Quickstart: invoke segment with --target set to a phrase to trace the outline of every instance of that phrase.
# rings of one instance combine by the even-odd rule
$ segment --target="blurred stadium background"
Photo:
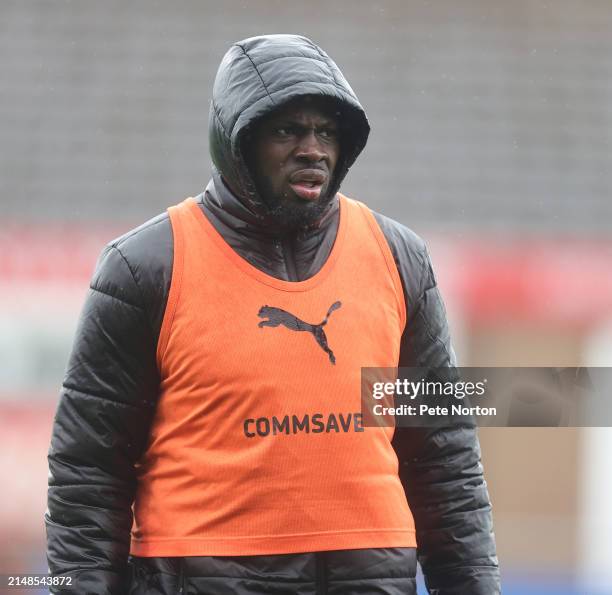
[[[450,314],[456,349],[464,366],[612,365],[612,3],[606,0],[424,1],[355,2],[207,1],[90,2],[1,0],[0,7],[1,126],[0,151],[0,461],[4,487],[0,512],[0,573],[46,572],[43,516],[46,506],[47,454],[52,420],[75,326],[95,260],[106,242],[190,195],[199,194],[209,179],[207,116],[212,80],[222,55],[232,42],[254,34],[281,32],[303,33],[322,45],[339,64],[367,110],[373,129],[369,145],[347,179],[343,191],[411,227],[428,241]],[[481,436],[506,594],[612,594],[612,514],[611,431],[607,429],[482,429]]]

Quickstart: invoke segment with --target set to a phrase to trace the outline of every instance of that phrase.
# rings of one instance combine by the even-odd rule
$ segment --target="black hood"
[[[245,162],[241,145],[246,131],[255,121],[297,97],[311,95],[331,98],[336,101],[343,135],[341,153],[330,189],[330,197],[337,192],[350,167],[365,146],[370,129],[366,115],[355,94],[337,66],[322,49],[304,36],[282,34],[253,37],[236,43],[227,52],[221,62],[215,79],[209,117],[209,140],[211,156],[215,167],[238,196],[257,217],[265,219],[267,210],[255,187]]]

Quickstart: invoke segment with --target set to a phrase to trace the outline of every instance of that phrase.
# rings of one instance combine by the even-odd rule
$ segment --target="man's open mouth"
[[[289,183],[294,193],[300,198],[310,201],[317,200],[319,197],[323,186],[327,179],[327,173],[319,169],[304,169],[296,172],[290,176]]]

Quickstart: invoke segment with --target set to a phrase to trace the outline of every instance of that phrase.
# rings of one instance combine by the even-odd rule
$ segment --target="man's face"
[[[246,147],[247,162],[258,190],[275,219],[285,227],[294,228],[312,223],[320,216],[331,199],[328,192],[340,153],[338,116],[330,103],[323,98],[305,97],[292,102],[258,122]]]

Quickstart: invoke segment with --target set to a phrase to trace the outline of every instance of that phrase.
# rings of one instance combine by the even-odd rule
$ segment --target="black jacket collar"
[[[331,202],[329,207],[318,221],[312,226],[291,232],[275,228],[251,207],[232,193],[217,171],[213,171],[213,176],[205,191],[199,198],[200,206],[207,218],[223,238],[239,255],[264,272],[279,279],[294,281],[299,281],[309,278],[318,272],[328,257],[335,239],[339,220],[339,201],[337,195]]]

